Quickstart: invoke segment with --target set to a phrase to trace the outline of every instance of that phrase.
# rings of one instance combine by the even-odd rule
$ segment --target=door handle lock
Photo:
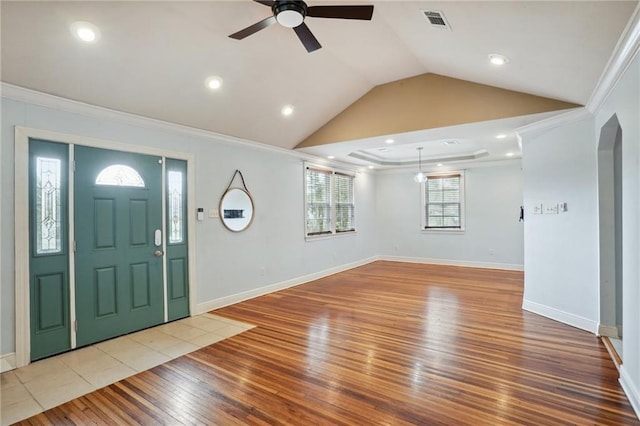
[[[158,257],[162,257],[164,254],[164,252],[160,250],[158,250],[154,252],[154,256]]]

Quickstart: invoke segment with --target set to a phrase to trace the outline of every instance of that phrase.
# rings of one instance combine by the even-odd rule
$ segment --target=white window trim
[[[358,222],[355,218],[356,205],[355,184],[356,173],[352,171],[309,162],[303,162],[303,230],[306,241],[317,241],[327,239],[351,236],[357,234],[357,226],[351,231],[346,231],[336,232],[336,213],[335,215],[336,204],[334,199],[335,179],[335,173],[345,174],[353,177],[354,181],[354,192],[353,196],[354,214],[354,225]],[[312,235],[307,234],[306,220],[307,210],[307,168],[323,170],[331,173],[331,198],[330,202],[331,208],[331,233]]]
[[[466,183],[466,179],[465,170],[460,171],[452,171],[437,173],[427,173],[427,178],[432,177],[445,176],[455,174],[459,174],[461,178],[460,187],[460,228],[426,228],[426,195],[425,186],[427,182],[427,179],[422,183],[420,185],[421,194],[420,201],[421,232],[429,234],[444,234],[448,233],[453,234],[458,234],[466,232],[466,193],[465,189]]]

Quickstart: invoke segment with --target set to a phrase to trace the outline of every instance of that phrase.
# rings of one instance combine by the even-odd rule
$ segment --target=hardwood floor
[[[215,311],[219,315],[255,324],[256,328],[146,371],[28,419],[22,424],[204,424],[309,425],[313,424],[472,425],[553,425],[567,424],[640,425],[617,381],[617,370],[599,339],[594,335],[521,310],[523,277],[521,272],[501,271],[387,262],[377,262],[343,273]]]

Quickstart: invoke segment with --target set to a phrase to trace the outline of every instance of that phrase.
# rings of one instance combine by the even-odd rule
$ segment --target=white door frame
[[[187,200],[188,249],[189,301],[190,316],[194,314],[196,307],[196,278],[195,233],[195,158],[193,154],[107,140],[24,127],[16,126],[14,134],[15,140],[15,177],[14,184],[15,194],[14,198],[15,220],[15,341],[16,367],[22,367],[30,364],[30,297],[29,284],[30,280],[29,259],[29,175],[29,139],[40,139],[55,142],[143,154],[154,155],[187,161]],[[69,187],[69,201],[73,201],[73,187]],[[70,221],[74,216],[69,216]]]

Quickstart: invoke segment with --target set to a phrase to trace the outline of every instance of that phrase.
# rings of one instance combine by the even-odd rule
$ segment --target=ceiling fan
[[[304,46],[309,53],[321,48],[320,44],[304,22],[305,17],[330,18],[365,20],[371,20],[374,7],[373,5],[350,5],[318,6],[307,6],[304,1],[296,0],[253,0],[256,2],[271,8],[273,15],[248,27],[228,36],[234,39],[241,40],[277,22],[282,26],[293,29]]]

